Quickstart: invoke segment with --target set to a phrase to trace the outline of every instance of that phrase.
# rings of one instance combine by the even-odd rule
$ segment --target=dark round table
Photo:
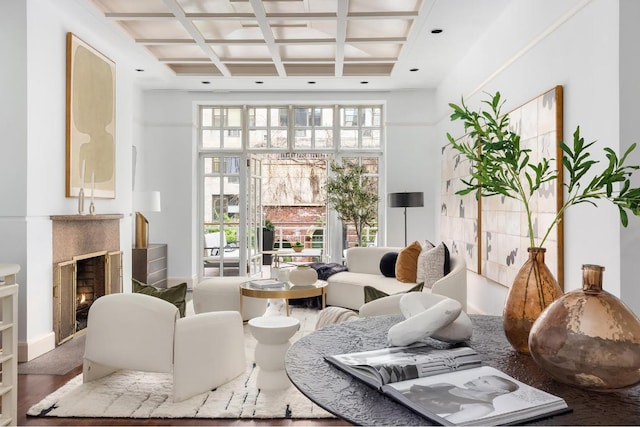
[[[305,336],[293,344],[286,354],[285,363],[287,373],[291,381],[304,395],[324,409],[353,424],[362,425],[434,425],[431,421],[411,411],[325,361],[323,356],[377,349],[387,346],[387,331],[394,324],[404,319],[400,316],[376,316],[328,326]],[[485,364],[497,368],[523,382],[564,398],[573,411],[528,423],[532,425],[640,425],[640,385],[627,390],[610,393],[599,393],[581,389],[557,382],[538,367],[530,356],[520,354],[513,350],[504,336],[501,317],[472,315],[473,335],[469,345],[482,355]],[[450,345],[435,340],[428,339],[435,347],[446,348]]]

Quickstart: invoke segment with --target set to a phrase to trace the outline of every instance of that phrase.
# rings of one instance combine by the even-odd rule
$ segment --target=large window
[[[382,118],[382,105],[366,106],[297,106],[201,106],[201,149],[206,150],[256,150],[283,151],[288,150],[319,151],[336,150],[345,151],[353,150],[380,151],[383,145]]]

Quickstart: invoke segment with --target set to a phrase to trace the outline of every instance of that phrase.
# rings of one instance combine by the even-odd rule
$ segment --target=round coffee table
[[[326,292],[327,282],[322,280],[317,280],[315,284],[307,286],[294,286],[290,282],[284,283],[282,287],[270,288],[258,288],[252,285],[252,281],[248,281],[240,284],[240,312],[242,312],[243,296],[258,298],[285,299],[286,314],[288,317],[290,313],[288,299],[310,298],[309,297],[321,296],[322,301],[321,308],[324,309],[326,304]]]

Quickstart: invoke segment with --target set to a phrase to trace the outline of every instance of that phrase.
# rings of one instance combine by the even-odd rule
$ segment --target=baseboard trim
[[[18,362],[26,362],[52,350],[55,348],[55,334],[53,331],[31,342],[18,342]]]

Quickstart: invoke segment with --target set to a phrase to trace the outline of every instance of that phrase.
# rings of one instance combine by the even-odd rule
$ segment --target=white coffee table
[[[251,319],[248,322],[251,332],[258,342],[255,351],[255,361],[258,368],[257,381],[257,386],[260,390],[267,391],[284,389],[290,386],[291,384],[286,374],[284,362],[286,353],[291,344],[289,340],[299,329],[300,325],[299,320],[293,317],[281,316],[264,316]]]

